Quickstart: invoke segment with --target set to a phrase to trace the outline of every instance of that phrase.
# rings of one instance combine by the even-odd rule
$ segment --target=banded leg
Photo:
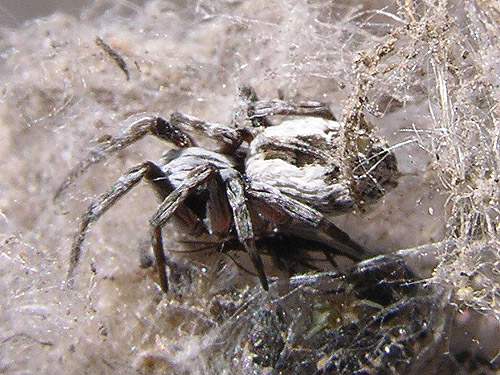
[[[151,134],[161,139],[172,143],[178,147],[184,148],[196,145],[194,141],[185,133],[162,118],[157,116],[143,116],[131,122],[126,131],[116,137],[112,137],[99,145],[96,149],[93,150],[72,169],[66,177],[64,182],[59,186],[54,195],[53,200],[56,202],[69,186],[78,178],[92,165],[107,159],[112,154],[134,143],[142,138],[147,134]]]
[[[240,103],[233,116],[233,121],[237,127],[244,127],[245,122],[250,120],[253,127],[267,127],[274,124],[266,117],[276,115],[282,115],[307,116],[320,117],[329,120],[336,120],[327,103],[313,101],[305,101],[293,102],[276,99],[271,101],[259,100],[255,91],[251,86],[241,86],[238,95]]]
[[[329,120],[336,120],[328,105],[325,103],[313,101],[308,101],[290,102],[282,100],[260,101],[261,100],[252,103],[251,116],[258,118],[274,115],[284,115],[307,116],[320,117]]]
[[[165,293],[168,292],[168,280],[166,268],[174,265],[166,256],[163,247],[162,232],[162,228],[183,204],[193,191],[201,185],[205,183],[212,178],[218,173],[215,167],[209,163],[195,168],[190,172],[185,180],[163,200],[156,212],[150,219],[150,231],[152,247],[156,261],[157,268],[160,280],[160,286]]]
[[[163,198],[169,195],[174,190],[166,175],[163,172],[160,167],[150,161],[140,164],[132,168],[122,176],[104,193],[95,199],[83,216],[81,221],[79,230],[73,242],[70,254],[69,266],[67,274],[67,285],[72,286],[75,270],[80,260],[82,245],[88,233],[90,224],[96,221],[122,197],[140,182],[143,178],[152,184],[159,196]],[[176,217],[192,228],[195,228],[200,225],[199,220],[188,208],[183,206],[177,212]]]
[[[244,190],[243,182],[239,176],[227,180],[227,194],[230,206],[233,212],[233,216],[238,239],[242,243],[250,257],[253,264],[258,274],[261,283],[264,290],[268,291],[269,287],[262,260],[257,250],[255,243],[255,238],[252,226],[251,217],[246,203],[246,199]]]
[[[79,262],[81,254],[81,248],[89,229],[90,224],[97,220],[123,196],[139,183],[148,171],[148,163],[143,163],[132,168],[124,175],[104,193],[99,196],[89,207],[87,211],[83,216],[80,225],[79,231],[75,237],[72,246],[70,254],[69,266],[66,278],[68,286],[72,286],[75,270]]]
[[[238,104],[233,113],[232,125],[237,129],[248,134],[243,135],[250,138],[254,136],[251,132],[251,127],[268,127],[273,125],[270,119],[265,116],[257,117],[253,113],[254,104],[259,100],[253,87],[245,85],[238,88]]]
[[[236,129],[215,123],[210,123],[191,116],[176,112],[172,114],[170,120],[172,125],[185,131],[193,131],[215,140],[219,145],[223,152],[227,152],[232,151],[238,148],[242,142],[242,138]]]

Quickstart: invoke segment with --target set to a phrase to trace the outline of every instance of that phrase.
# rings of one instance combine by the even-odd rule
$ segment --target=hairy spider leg
[[[212,164],[206,164],[195,168],[191,171],[183,182],[171,193],[166,197],[150,220],[152,245],[155,256],[160,277],[160,283],[161,287],[164,292],[168,292],[168,277],[166,273],[166,267],[170,265],[167,260],[163,249],[162,228],[174,213],[196,188],[214,178],[220,178],[218,170]],[[268,291],[268,285],[264,270],[263,262],[256,248],[254,238],[249,211],[246,205],[243,184],[239,177],[235,177],[227,180],[227,195],[233,214],[235,226],[239,241],[241,242],[250,256],[253,264],[258,273],[260,281],[264,289]]]
[[[227,194],[230,205],[232,209],[235,226],[239,241],[243,244],[250,257],[253,264],[257,272],[262,286],[264,290],[268,291],[269,287],[262,260],[257,250],[255,243],[255,236],[253,231],[251,218],[246,201],[244,183],[239,175],[227,180]]]
[[[246,109],[247,115],[250,119],[257,119],[274,115],[288,115],[321,117],[328,120],[336,120],[330,109],[328,104],[316,101],[302,101],[294,102],[277,99],[268,101],[259,99],[253,87],[249,86],[241,86],[238,95],[243,106]]]
[[[160,285],[166,293],[168,290],[168,278],[166,272],[166,266],[169,266],[163,250],[162,228],[179,207],[196,188],[214,178],[220,179],[218,170],[212,164],[207,164],[195,168],[191,171],[183,182],[162,202],[157,211],[150,219],[152,244],[160,277]],[[235,225],[239,240],[248,252],[255,267],[258,272],[261,283],[264,289],[268,291],[268,285],[264,270],[263,263],[255,246],[254,236],[249,212],[245,202],[244,189],[241,181],[239,177],[230,179],[227,183],[228,187],[227,194],[229,203],[232,209]]]
[[[90,224],[97,220],[122,197],[140,182],[143,178],[151,184],[161,199],[164,200],[174,189],[167,177],[160,167],[151,161],[147,161],[132,168],[119,178],[109,189],[94,200],[82,218],[79,231],[74,239],[70,255],[70,265],[67,274],[67,284],[72,287],[75,270],[80,260],[82,245],[88,232]],[[194,233],[202,227],[202,224],[198,217],[186,206],[180,206],[176,212],[175,217]]]
[[[276,100],[266,101],[260,100],[253,103],[252,104],[250,116],[257,118],[274,115],[284,115],[307,116],[320,117],[329,120],[336,120],[328,105],[325,103],[313,101],[305,101],[293,102],[281,100]]]
[[[75,237],[72,246],[70,254],[70,263],[66,278],[68,286],[72,286],[74,282],[74,273],[79,261],[81,254],[81,248],[87,234],[90,224],[95,221],[111,207],[123,196],[135,186],[138,184],[148,171],[148,163],[142,163],[132,168],[122,176],[104,193],[99,196],[89,207],[85,214],[82,216],[79,231]]]
[[[232,125],[236,128],[242,130],[247,129],[247,124],[252,125],[249,127],[266,127],[273,126],[272,121],[264,115],[259,117],[254,116],[253,111],[255,102],[259,100],[254,88],[248,85],[238,87],[238,104],[233,113]]]
[[[311,228],[318,229],[329,237],[335,246],[337,253],[345,256],[353,260],[358,261],[364,258],[366,251],[349,237],[349,235],[337,227],[322,214],[318,211],[292,198],[281,193],[278,189],[259,183],[253,183],[247,192],[250,196],[263,201],[274,207],[279,211],[284,211],[289,217],[307,225]]]
[[[259,99],[253,87],[247,85],[239,87],[238,94],[239,103],[233,114],[232,124],[234,128],[244,131],[247,128],[247,124],[254,128],[265,127],[269,127],[274,125],[268,116],[278,115],[291,116],[308,116],[321,117],[328,120],[336,120],[330,109],[328,104],[315,101],[302,101],[296,102],[280,100],[274,100],[268,101]],[[251,134],[247,135],[243,134],[243,136],[254,136]]]
[[[234,128],[215,123],[211,123],[186,114],[176,112],[171,115],[170,120],[171,124],[176,127],[185,131],[192,131],[215,140],[219,146],[221,151],[225,153],[233,151],[239,147],[243,140],[239,131]]]
[[[120,135],[111,138],[100,144],[97,148],[93,150],[72,169],[67,176],[54,195],[53,200],[56,201],[75,180],[79,177],[92,165],[105,160],[112,154],[136,142],[149,133],[161,139],[172,143],[181,148],[195,146],[195,143],[188,134],[185,133],[161,117],[155,116],[143,116],[138,119],[133,121],[129,127]]]
[[[152,246],[156,261],[160,280],[160,286],[165,293],[168,292],[168,277],[166,273],[166,267],[172,265],[165,255],[163,247],[162,232],[162,228],[170,218],[196,188],[205,183],[217,173],[217,169],[212,164],[206,164],[197,167],[190,171],[184,181],[163,200],[156,212],[150,219],[151,237]]]

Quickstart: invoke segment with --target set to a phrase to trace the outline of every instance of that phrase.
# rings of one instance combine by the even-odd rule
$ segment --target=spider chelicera
[[[343,176],[340,144],[343,124],[336,122],[327,104],[313,101],[291,103],[282,100],[260,101],[251,87],[245,86],[238,91],[242,103],[235,112],[232,126],[210,123],[179,113],[172,114],[169,121],[157,116],[143,116],[137,119],[120,135],[109,139],[94,150],[73,169],[55,194],[56,199],[89,167],[146,135],[151,134],[178,147],[169,151],[156,163],[146,161],[128,170],[105,192],[96,198],[83,216],[72,246],[67,277],[68,284],[72,284],[82,247],[90,225],[143,179],[150,183],[162,202],[149,220],[151,241],[162,290],[168,292],[168,270],[175,265],[165,253],[162,238],[162,228],[170,218],[174,218],[184,226],[183,230],[195,236],[204,233],[219,243],[236,243],[248,253],[264,289],[268,291],[268,283],[258,246],[259,242],[275,243],[271,239],[286,235],[297,239],[297,247],[302,240],[320,244],[320,249],[331,263],[335,264],[332,255],[342,255],[357,261],[367,256],[365,250],[329,220],[325,215],[345,212],[360,200],[383,196],[387,188],[395,186],[398,173],[395,156],[384,147],[375,145],[367,147],[365,155],[359,155],[358,171],[354,180]],[[213,139],[219,147],[216,151],[198,147],[191,136],[191,131]],[[269,117],[275,115],[287,116],[293,118],[274,125]]]

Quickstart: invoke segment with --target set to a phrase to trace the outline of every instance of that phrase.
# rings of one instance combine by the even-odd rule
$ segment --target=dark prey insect
[[[170,218],[174,218],[184,226],[184,230],[196,237],[203,233],[221,244],[237,242],[248,253],[264,289],[268,291],[268,282],[256,242],[269,237],[287,234],[325,244],[321,251],[334,264],[332,255],[340,254],[357,261],[367,256],[363,248],[325,217],[325,213],[337,214],[346,211],[359,201],[382,196],[388,188],[394,186],[397,173],[396,161],[392,153],[381,146],[372,145],[361,155],[355,180],[350,180],[342,174],[339,146],[342,124],[336,121],[325,103],[309,101],[292,103],[281,100],[260,101],[251,87],[242,87],[240,91],[241,104],[235,112],[232,126],[225,126],[207,122],[179,113],[171,114],[170,122],[158,116],[144,116],[134,121],[124,133],[108,140],[92,152],[73,169],[56,193],[55,199],[81,174],[90,166],[138,140],[147,134],[151,134],[178,147],[166,153],[158,163],[147,161],[132,168],[123,175],[105,192],[95,199],[84,215],[72,246],[68,274],[68,283],[72,283],[76,266],[79,262],[82,246],[90,225],[143,179],[150,183],[162,202],[149,221],[152,247],[162,288],[166,293],[168,289],[167,271],[175,265],[165,253],[162,238],[162,228]],[[214,151],[197,146],[189,132],[195,132],[215,140],[219,149]],[[275,126],[269,118],[272,114],[293,117]],[[371,189],[366,189],[368,179],[371,183]]]

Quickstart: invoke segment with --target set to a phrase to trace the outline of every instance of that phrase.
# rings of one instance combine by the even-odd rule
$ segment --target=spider
[[[164,252],[162,228],[170,218],[174,218],[193,236],[207,235],[219,243],[236,243],[247,252],[260,280],[263,289],[268,290],[268,283],[258,246],[259,242],[279,244],[283,242],[265,240],[281,236],[322,244],[321,249],[330,263],[335,264],[332,254],[339,254],[356,261],[366,258],[367,252],[327,218],[324,214],[338,214],[351,208],[356,202],[353,185],[342,173],[339,146],[342,124],[336,121],[327,104],[315,101],[289,102],[282,100],[261,101],[252,87],[246,86],[239,89],[240,104],[234,113],[232,125],[228,126],[206,122],[184,114],[173,113],[168,121],[159,116],[145,115],[135,120],[121,135],[109,138],[73,168],[55,194],[55,200],[90,166],[105,159],[111,154],[150,134],[177,146],[164,154],[158,163],[146,161],[128,170],[109,189],[94,200],[83,216],[72,245],[67,276],[67,285],[72,285],[82,246],[91,224],[97,220],[122,197],[142,180],[148,181],[162,202],[149,220],[151,241],[161,288],[165,292],[169,290],[168,273],[175,265]],[[395,185],[397,166],[394,155],[382,146],[368,147],[366,155],[360,155],[360,165],[368,172],[363,176],[358,172],[357,188],[366,184],[367,178],[374,181],[371,188],[361,191],[361,199],[383,195],[387,188]],[[191,136],[193,132],[209,137],[216,142],[218,149],[214,150],[199,147]],[[274,115],[295,116],[276,125],[269,118]]]

